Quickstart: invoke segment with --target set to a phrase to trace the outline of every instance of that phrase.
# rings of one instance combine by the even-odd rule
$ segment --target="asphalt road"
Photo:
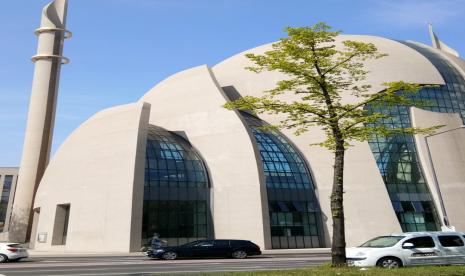
[[[328,261],[331,257],[327,254],[287,254],[285,255],[266,255],[248,258],[243,260],[227,259],[184,259],[172,261],[156,260],[152,260],[142,256],[114,257],[41,257],[30,258],[16,263],[6,263],[0,264],[0,275],[13,276],[23,275],[27,276],[38,275],[56,276],[61,275],[87,276],[110,275],[140,275],[181,274],[214,273],[246,271],[276,270],[309,267],[319,265]]]

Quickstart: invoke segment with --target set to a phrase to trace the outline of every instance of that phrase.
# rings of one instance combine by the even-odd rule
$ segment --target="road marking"
[[[72,261],[65,262],[51,261],[28,262],[21,262],[13,264],[7,264],[1,266],[4,268],[14,268],[27,266],[28,267],[43,267],[53,263],[58,265],[55,267],[63,266],[61,267],[76,266],[99,266],[112,265],[116,266],[129,265],[168,265],[174,264],[179,265],[194,265],[217,264],[260,263],[291,262],[297,263],[298,262],[324,261],[328,261],[329,257],[325,258],[272,258],[268,259],[262,258],[251,259],[235,260],[234,259],[230,260],[226,259],[212,263],[211,259],[185,260],[179,260],[169,261],[145,259],[134,261],[117,262],[111,261],[101,262],[70,262]]]
[[[2,268],[8,268],[12,269],[17,268],[24,268],[57,267],[55,268],[64,267],[68,267],[79,266],[83,267],[94,266],[109,266],[120,267],[141,265],[142,266],[150,266],[157,267],[161,268],[165,266],[194,266],[217,265],[231,266],[234,265],[260,265],[258,264],[267,265],[280,265],[285,264],[285,262],[269,262],[267,261],[263,262],[255,261],[253,262],[228,262],[204,263],[206,262],[198,263],[193,262],[187,263],[174,262],[168,263],[160,263],[138,262],[114,263],[110,262],[102,263],[56,263],[52,264],[38,263],[23,265],[19,263],[15,264],[7,265],[2,265]],[[324,262],[329,260],[327,259],[323,259],[319,260],[314,260],[310,261],[306,260],[288,261],[286,263],[299,264],[308,264],[312,262]]]
[[[84,271],[93,270],[105,270],[112,269],[116,270],[120,269],[130,269],[126,266],[118,265],[110,268],[106,267],[96,268],[91,268],[77,267],[81,264],[67,264],[69,265],[49,266],[48,267],[57,269],[41,269],[38,267],[42,267],[46,268],[48,266],[40,265],[42,266],[34,265],[28,265],[28,267],[19,267],[16,265],[13,267],[9,267],[1,266],[4,268],[18,269],[23,272],[41,271],[42,272],[61,271],[65,271],[67,267],[76,267],[75,269]],[[225,267],[242,267],[247,268],[258,267],[283,267],[301,265],[309,266],[313,264],[309,262],[297,261],[298,262],[276,263],[265,262],[243,263],[209,263],[209,265],[221,265]],[[192,267],[205,266],[205,263],[174,263],[170,264],[166,264],[153,266],[153,269],[168,269],[174,266],[179,267]],[[94,266],[103,266],[103,264],[94,264]],[[31,269],[34,268],[38,268],[40,269],[28,270],[22,270],[25,269]],[[130,264],[134,266],[141,264]],[[143,264],[146,265],[151,265],[149,264]],[[16,272],[12,270],[11,272]]]

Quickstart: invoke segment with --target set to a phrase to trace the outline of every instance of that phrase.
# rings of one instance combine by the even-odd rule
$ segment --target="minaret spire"
[[[434,33],[432,24],[430,23],[428,23],[428,27],[430,36],[432,42],[432,46],[435,48],[452,55],[459,57],[459,53],[454,49],[450,47],[440,40],[439,39],[435,33]]]
[[[24,144],[18,180],[11,218],[11,222],[8,231],[9,241],[26,242],[29,238],[32,225],[32,210],[35,193],[49,161],[52,142],[61,65],[70,61],[62,55],[64,39],[71,37],[71,33],[65,29],[66,23],[68,0],[55,0],[44,7],[42,15],[40,28],[34,32],[38,37],[38,45],[37,54],[31,58],[35,65]]]

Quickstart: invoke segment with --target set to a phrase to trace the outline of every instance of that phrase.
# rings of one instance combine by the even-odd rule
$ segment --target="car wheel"
[[[4,263],[4,262],[8,261],[8,257],[6,255],[0,254],[0,263]]]
[[[380,267],[384,268],[393,269],[397,268],[402,267],[402,261],[399,259],[395,257],[383,257],[385,258],[381,258],[377,263],[377,266]]]
[[[237,250],[232,253],[232,257],[236,259],[243,259],[247,257],[247,253],[245,251],[241,250]]]
[[[176,252],[168,251],[170,252],[166,252],[162,255],[162,259],[167,260],[174,260],[178,258],[176,257],[178,257]]]

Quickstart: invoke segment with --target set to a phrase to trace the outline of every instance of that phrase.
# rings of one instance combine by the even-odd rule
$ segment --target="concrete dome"
[[[94,251],[112,251],[125,252],[137,249],[141,244],[141,225],[144,196],[144,172],[147,132],[149,126],[158,126],[183,137],[198,151],[205,163],[210,182],[212,225],[215,238],[231,238],[252,240],[263,248],[275,248],[276,229],[280,227],[276,223],[268,194],[267,177],[264,171],[263,150],[247,121],[239,112],[227,110],[222,107],[231,97],[249,95],[258,96],[286,76],[273,72],[253,73],[243,69],[250,64],[244,53],[260,54],[270,49],[271,43],[235,55],[212,67],[202,65],[175,74],[162,81],[140,98],[139,102],[103,111],[90,119],[73,132],[61,146],[50,163],[38,189],[35,202],[36,217],[33,232],[34,239],[40,233],[49,233],[51,239],[35,245],[39,250]],[[401,231],[400,222],[378,164],[369,143],[357,143],[347,151],[345,177],[345,208],[347,239],[348,245],[355,245],[374,236]],[[445,87],[449,80],[444,73],[448,70],[464,79],[465,61],[419,43],[405,43],[375,36],[341,35],[336,38],[336,45],[340,48],[342,40],[353,40],[375,44],[379,50],[389,56],[365,63],[370,72],[365,82],[371,85],[373,94],[383,89],[382,83],[401,80],[414,83],[439,85]],[[331,192],[333,155],[325,149],[308,145],[322,140],[324,134],[316,128],[298,137],[288,130],[281,130],[293,149],[306,162],[321,210],[316,210],[321,218],[319,237],[322,245],[329,246],[332,225],[329,198]],[[465,184],[457,188],[457,183],[465,183],[465,177],[458,168],[441,175],[441,183],[445,196],[450,198],[448,207],[452,213],[465,207],[452,195],[465,192]],[[429,122],[442,123],[452,128],[461,123],[459,116],[415,111],[410,122],[416,125],[424,125]],[[63,205],[70,206],[69,230],[66,244],[59,247],[53,245],[55,234],[63,224],[63,218],[58,215],[57,208]],[[448,156],[437,154],[437,160],[451,158],[462,160],[465,149],[463,133],[456,137],[447,137]],[[438,200],[420,136],[416,138],[418,162],[424,169],[433,200]],[[282,118],[277,115],[259,115],[263,122],[276,123]],[[286,236],[288,247],[298,247],[297,236],[293,245]],[[293,224],[289,231],[291,236],[298,232]],[[461,227],[465,226],[456,216],[454,223]],[[349,94],[343,96],[346,101],[354,100]],[[458,85],[454,93],[459,93],[462,88]],[[436,92],[448,94],[444,89]],[[293,192],[283,190],[283,194]]]

